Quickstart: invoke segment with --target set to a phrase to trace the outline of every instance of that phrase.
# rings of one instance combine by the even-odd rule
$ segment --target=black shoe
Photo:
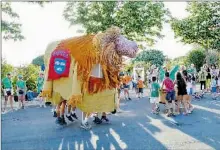
[[[78,118],[75,113],[73,115],[71,112],[71,116],[76,120],[78,120]]]
[[[115,108],[114,111],[110,112],[113,114],[115,114],[117,111]]]
[[[129,100],[131,100],[130,96],[128,99]]]
[[[56,110],[55,112],[54,110],[53,117],[57,117],[57,115]]]
[[[66,115],[67,119],[72,122],[74,122],[74,121],[71,116],[72,115],[67,116],[69,115]]]
[[[109,120],[106,116],[102,116],[101,120],[103,120],[107,122],[109,122]]]
[[[61,118],[62,120],[61,119],[62,125],[66,125],[67,124],[65,120],[65,117],[64,116]]]
[[[158,112],[160,112],[160,108],[158,106],[156,109],[156,112],[160,113]]]
[[[102,122],[102,120],[97,117],[94,117],[96,118],[92,121],[97,124],[101,124]]]
[[[55,122],[57,124],[62,125],[62,118],[61,117],[57,117],[57,118]]]

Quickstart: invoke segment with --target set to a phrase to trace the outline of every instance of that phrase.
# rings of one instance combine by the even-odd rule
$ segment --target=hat
[[[19,80],[20,79],[24,77],[22,75],[18,75]]]

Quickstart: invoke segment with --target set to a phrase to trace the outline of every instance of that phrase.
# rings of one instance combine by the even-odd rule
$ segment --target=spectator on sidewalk
[[[3,88],[2,89],[4,93],[5,102],[4,103],[4,107],[2,111],[4,112],[6,108],[8,99],[9,99],[12,111],[14,110],[13,107],[13,88],[11,78],[11,73],[7,73],[7,77],[3,78],[2,80],[2,84]]]
[[[205,69],[202,67],[201,68],[201,69],[198,75],[199,77],[200,87],[201,91],[203,91],[207,88],[206,87],[207,73]],[[204,85],[204,89],[203,87]]]
[[[27,86],[26,88],[26,83],[27,82],[23,81],[23,76],[22,75],[18,75],[18,81],[16,83],[17,92],[19,104],[19,108],[25,109],[24,108],[24,104],[26,92]]]

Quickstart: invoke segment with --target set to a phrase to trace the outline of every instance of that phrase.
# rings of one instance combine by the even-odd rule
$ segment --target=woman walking
[[[183,114],[186,115],[189,113],[187,105],[187,94],[186,83],[182,76],[180,72],[179,71],[176,75],[176,79],[175,84],[177,84],[177,91],[178,89],[177,96],[177,110],[178,108],[177,112],[179,115],[180,111],[180,103],[182,103],[184,108],[184,110]]]
[[[25,98],[27,87],[26,88],[26,83],[27,82],[23,81],[23,76],[22,75],[18,75],[18,81],[16,82],[17,92],[19,104],[19,108],[24,109],[24,104]]]

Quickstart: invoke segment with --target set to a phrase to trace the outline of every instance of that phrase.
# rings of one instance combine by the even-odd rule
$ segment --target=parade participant
[[[124,92],[125,100],[131,100],[129,93],[129,83],[131,80],[131,78],[128,74],[127,72],[126,74],[123,78],[123,86]]]
[[[204,91],[206,89],[206,85],[207,77],[208,76],[206,71],[202,66],[201,69],[198,75],[199,77],[200,87],[201,91]],[[204,89],[203,87],[204,85]]]
[[[116,108],[118,113],[122,112],[122,110],[120,108],[120,103],[121,97],[120,96],[121,92],[121,88],[123,85],[122,81],[120,79],[120,82],[117,86],[118,95],[117,102],[116,101],[117,108]]]
[[[16,82],[17,92],[19,104],[19,108],[25,109],[24,108],[24,104],[25,98],[27,87],[26,88],[26,83],[27,82],[23,81],[23,76],[22,75],[18,75],[18,81]]]
[[[42,92],[41,90],[37,97],[39,101],[39,105],[40,107],[44,107],[45,109],[46,106],[44,100],[44,98],[42,96]]]
[[[138,50],[138,45],[134,42],[129,40],[122,36],[118,27],[111,27],[105,31],[94,35],[85,35],[66,39],[49,44],[45,53],[45,82],[43,87],[42,94],[55,105],[61,105],[62,99],[67,100],[67,104],[77,108],[83,112],[82,123],[82,128],[90,129],[87,117],[92,113],[96,112],[99,113],[103,113],[102,119],[106,121],[106,115],[102,112],[111,112],[116,108],[115,101],[117,98],[116,87],[119,82],[118,76],[122,63],[122,56],[126,56],[131,58],[135,57]]]
[[[159,93],[160,85],[155,81],[157,80],[156,77],[152,77],[151,92],[150,102],[152,105],[152,113],[159,113],[160,109],[159,111]]]
[[[191,64],[190,68],[186,71],[192,76],[195,76],[196,78],[197,72],[194,64]]]
[[[173,110],[174,112],[175,110],[175,94],[174,85],[173,81],[169,78],[169,72],[166,72],[165,74],[165,78],[162,84],[162,88],[163,88],[165,84],[166,95],[166,98],[167,102],[168,112],[167,116],[170,117],[170,116],[174,116]]]
[[[193,94],[192,91],[192,79],[190,75],[188,75],[185,80],[186,80],[186,82],[187,88],[186,86],[187,90],[187,98],[186,98],[188,113],[191,113],[192,112],[194,108],[191,103],[192,95]]]
[[[57,105],[57,109],[56,112],[57,116],[56,123],[60,125],[66,125],[67,124],[65,120],[64,114],[65,114],[66,100],[65,101],[62,97],[61,99],[61,102]]]
[[[214,76],[212,76],[211,85],[212,99],[215,100],[216,100],[217,96],[217,86],[216,77]]]
[[[184,108],[184,113],[182,114],[186,115],[188,114],[187,103],[187,94],[186,83],[182,76],[183,75],[179,72],[177,72],[176,77],[175,84],[177,84],[177,101],[178,99],[177,104],[178,104],[177,107],[177,114],[181,113],[180,112],[180,102],[182,103]]]
[[[206,79],[205,83],[206,85],[205,89],[207,92],[210,91],[211,83],[211,71],[210,67],[206,64],[205,63],[204,68],[205,70],[203,71],[206,71],[207,76],[206,74]]]
[[[39,94],[42,90],[44,82],[44,73],[42,71],[39,73],[39,77],[37,79],[37,93]]]
[[[133,89],[135,92],[137,98],[138,96],[138,92],[137,81],[133,78],[132,82],[133,84]]]
[[[7,77],[6,77],[2,79],[2,83],[3,87],[2,88],[4,89],[2,89],[4,93],[5,102],[4,103],[4,107],[2,111],[4,112],[6,109],[8,98],[10,102],[10,104],[12,111],[14,110],[13,107],[13,88],[11,78],[11,73],[7,73]]]
[[[138,81],[137,85],[138,89],[138,98],[142,98],[143,96],[143,92],[144,84],[140,76],[138,76]]]
[[[67,113],[66,117],[67,117],[69,121],[73,122],[74,120],[78,120],[78,118],[76,114],[76,107],[73,107],[70,105],[69,104]],[[71,110],[72,110],[72,111],[71,112]]]

